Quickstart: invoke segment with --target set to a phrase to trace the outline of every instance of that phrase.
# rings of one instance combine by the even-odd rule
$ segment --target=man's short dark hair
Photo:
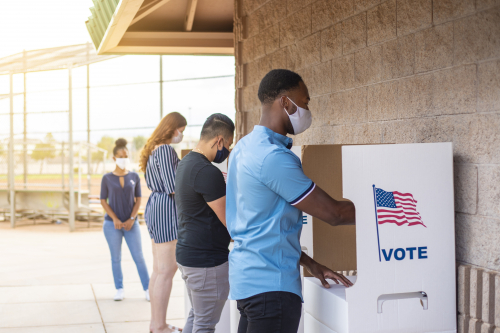
[[[233,137],[235,129],[234,123],[229,117],[225,115],[220,113],[216,113],[208,117],[204,124],[202,128],[201,135],[201,140],[207,141],[212,139],[219,135],[221,135],[226,139]]]
[[[260,83],[258,91],[258,97],[262,104],[272,103],[278,96],[286,92],[294,89],[299,87],[299,83],[303,81],[300,75],[292,71],[284,69],[275,69],[267,73]]]

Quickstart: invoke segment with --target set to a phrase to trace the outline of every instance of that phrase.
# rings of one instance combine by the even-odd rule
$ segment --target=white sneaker
[[[181,329],[180,329],[177,327],[167,324],[167,327],[172,330],[173,330],[174,333],[177,332],[182,332]]]
[[[146,290],[145,293],[145,297],[148,302],[150,301],[150,297],[149,290]]]
[[[121,289],[117,289],[117,291],[114,297],[114,301],[122,301],[124,298],[124,290],[123,288]]]

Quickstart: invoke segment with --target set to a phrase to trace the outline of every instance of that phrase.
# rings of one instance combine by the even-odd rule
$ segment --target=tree
[[[112,155],[112,153],[114,146],[114,142],[115,140],[111,137],[105,136],[103,136],[96,146],[107,151],[108,155],[108,157]],[[97,151],[92,153],[92,161],[99,163],[103,160],[103,154],[105,154],[101,151]]]
[[[51,133],[48,133],[45,138],[43,142],[36,144],[36,145],[31,155],[32,159],[41,161],[40,170],[40,174],[42,174],[43,168],[44,163],[46,159],[55,158],[56,156],[56,152],[54,142],[55,144],[55,139]]]
[[[115,140],[111,137],[107,136],[103,136],[97,145],[100,148],[106,150],[108,154],[107,157],[112,156],[112,152],[115,144]],[[97,163],[96,166],[96,173],[100,163],[103,161],[104,153],[105,152],[100,151],[96,151],[92,153],[92,161]]]
[[[97,145],[98,147],[103,149],[107,151],[108,152],[108,156],[111,156],[113,149],[115,145],[115,139],[111,137],[107,136],[103,136],[100,141]]]
[[[143,148],[146,143],[147,140],[146,137],[142,136],[137,136],[133,138],[133,142],[134,148],[138,151],[139,151]]]

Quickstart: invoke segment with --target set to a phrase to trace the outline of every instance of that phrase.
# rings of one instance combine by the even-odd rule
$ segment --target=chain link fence
[[[73,186],[75,198],[75,220],[87,223],[88,227],[92,221],[102,223],[103,214],[99,199],[101,178],[105,172],[108,155],[107,151],[86,142],[75,142],[71,148],[67,142],[53,140],[49,133],[44,140],[14,140],[14,181],[16,216],[16,220],[46,221],[59,223],[68,222],[70,177],[70,165],[73,164]],[[8,140],[0,140],[0,219],[10,220],[9,171],[9,165]]]
[[[126,138],[132,163],[129,169],[138,173],[141,179],[142,198],[139,219],[143,223],[144,210],[150,193],[138,164],[140,149],[165,113],[176,111],[181,112],[188,122],[183,143],[173,145],[180,157],[182,149],[192,149],[197,143],[203,120],[214,112],[234,113],[234,57],[207,57],[161,56],[152,62],[153,56],[129,57],[97,56],[88,44],[24,52],[0,59],[0,221],[9,221],[12,227],[34,222],[69,223],[70,230],[94,223],[103,224],[104,212],[99,199],[102,176],[116,167],[111,155],[115,140],[120,137]],[[192,95],[192,91],[197,91],[197,98],[184,98]]]

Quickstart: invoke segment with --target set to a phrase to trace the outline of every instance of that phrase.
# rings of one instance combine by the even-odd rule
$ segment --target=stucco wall
[[[272,68],[287,68],[300,73],[309,88],[313,115],[312,129],[294,138],[296,144],[321,144],[408,143],[452,141],[454,145],[457,261],[473,267],[462,268],[459,298],[461,305],[461,330],[495,320],[482,318],[485,311],[474,313],[486,301],[497,304],[497,326],[500,326],[500,279],[494,284],[479,288],[489,277],[477,281],[477,267],[480,275],[500,272],[500,0],[491,0],[236,0],[235,12],[237,138],[247,134],[260,119],[260,104],[257,97],[258,85],[262,77]],[[492,296],[476,297],[487,289]],[[475,286],[468,287],[475,275]]]

